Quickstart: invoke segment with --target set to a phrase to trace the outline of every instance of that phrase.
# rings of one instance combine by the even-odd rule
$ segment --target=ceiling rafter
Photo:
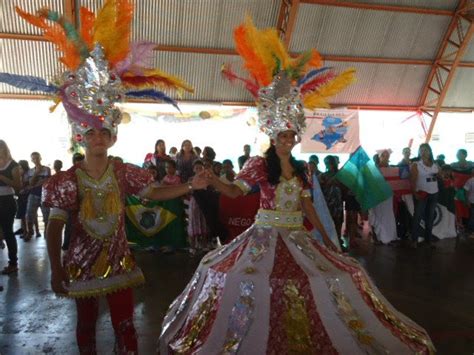
[[[377,4],[357,3],[345,1],[335,0],[301,0],[301,3],[317,5],[321,5],[337,7],[343,7],[355,9],[371,10],[376,11],[400,12],[407,13],[424,14],[444,16],[454,16],[455,12],[448,10],[441,10],[435,9],[404,6],[389,5]]]
[[[323,59],[327,61],[341,62],[358,63],[385,64],[418,65],[432,66],[435,63],[431,60],[418,59],[398,58],[363,57],[329,55],[321,54]],[[212,48],[189,47],[169,45],[157,45],[154,50],[168,52],[193,53],[202,54],[229,55],[238,55],[236,51],[232,49]],[[43,37],[38,35],[0,33],[0,39],[28,40],[37,41],[45,41]],[[458,67],[474,68],[474,62],[460,62]],[[445,66],[452,65],[452,61],[446,60],[442,60],[438,62]],[[292,54],[296,56],[297,52]]]
[[[289,46],[296,21],[300,0],[282,0],[281,4],[276,28],[278,31],[281,38],[285,44],[286,48],[290,47]]]
[[[418,107],[416,106],[379,105],[374,105],[351,103],[333,103],[330,105],[334,108],[342,107],[351,109],[372,110],[384,110],[391,111],[395,110],[404,111],[417,111]],[[255,101],[213,101],[191,100],[188,99],[184,100],[180,100],[180,103],[190,103],[215,104],[241,106],[255,106]],[[0,93],[0,99],[29,100],[51,100],[51,97],[47,95],[23,94],[10,94]],[[470,112],[474,110],[474,107],[446,107],[441,109],[442,112]],[[131,99],[126,102],[139,103],[157,103],[155,101],[144,99]],[[434,107],[427,107],[428,110],[434,110]]]
[[[438,115],[441,110],[443,102],[446,96],[456,70],[460,65],[462,57],[471,40],[474,30],[473,23],[465,18],[463,15],[471,3],[466,0],[460,0],[455,15],[451,21],[440,45],[438,52],[420,96],[419,105],[419,111],[425,112],[430,111],[425,106],[434,106],[433,113],[429,113],[431,120],[429,128],[426,137],[426,142],[430,141]],[[447,66],[442,62],[448,60],[452,60],[451,64]],[[427,100],[430,94],[435,97],[428,101]]]

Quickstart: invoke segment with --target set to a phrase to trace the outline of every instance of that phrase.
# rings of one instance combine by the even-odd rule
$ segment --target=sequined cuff
[[[141,198],[147,198],[153,189],[153,185],[148,185],[139,192],[138,195]]]
[[[53,219],[62,221],[65,223],[67,222],[68,218],[68,212],[64,210],[57,208],[51,208],[49,216],[49,219]]]
[[[311,191],[308,189],[304,189],[303,191],[302,189],[301,196],[303,198],[310,198],[311,196]]]
[[[238,179],[233,182],[233,184],[240,188],[243,192],[244,194],[248,194],[251,190],[252,188],[246,181]]]

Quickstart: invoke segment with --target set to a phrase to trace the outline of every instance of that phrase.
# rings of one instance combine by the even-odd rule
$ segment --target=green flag
[[[126,228],[127,238],[129,242],[134,243],[141,247],[155,247],[170,246],[177,249],[186,247],[186,235],[184,221],[184,204],[181,198],[178,198],[166,201],[150,201],[145,204],[138,198],[134,196],[127,196],[126,201]]]
[[[356,199],[360,204],[363,210],[367,210],[374,207],[393,195],[393,191],[375,164],[368,156],[362,147],[359,147],[351,156],[350,158],[339,171],[335,177],[349,189],[354,193]]]

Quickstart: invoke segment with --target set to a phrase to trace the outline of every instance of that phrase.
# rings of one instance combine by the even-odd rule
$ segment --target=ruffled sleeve
[[[125,193],[128,195],[141,195],[142,191],[153,183],[154,179],[152,175],[148,170],[140,168],[131,164],[122,164],[125,186]]]
[[[256,156],[248,159],[244,165],[242,170],[238,174],[233,184],[237,185],[245,194],[249,193],[252,189],[254,187],[267,179],[267,175],[266,162],[264,158]]]
[[[73,211],[78,209],[78,189],[75,174],[70,170],[62,173],[59,173],[49,178],[42,188],[42,202],[45,207],[51,208],[49,219],[58,219],[65,222],[67,220],[68,212]]]

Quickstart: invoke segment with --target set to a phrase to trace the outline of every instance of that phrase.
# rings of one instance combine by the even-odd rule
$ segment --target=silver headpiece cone
[[[275,139],[280,132],[291,130],[295,132],[299,141],[306,127],[303,105],[299,89],[292,86],[290,79],[284,73],[280,73],[274,77],[271,84],[266,87],[262,87],[259,91],[259,97],[257,102],[258,116],[258,125],[261,131],[268,135],[270,138]]]
[[[84,63],[74,72],[66,72],[64,75],[64,83],[60,90],[61,98],[73,131],[73,137],[80,143],[85,133],[92,128],[100,129],[105,128],[109,130],[113,136],[117,134],[117,127],[121,120],[121,113],[119,109],[115,107],[115,103],[122,101],[124,96],[119,76],[114,72],[109,70],[108,62],[104,58],[104,51],[98,43]]]

